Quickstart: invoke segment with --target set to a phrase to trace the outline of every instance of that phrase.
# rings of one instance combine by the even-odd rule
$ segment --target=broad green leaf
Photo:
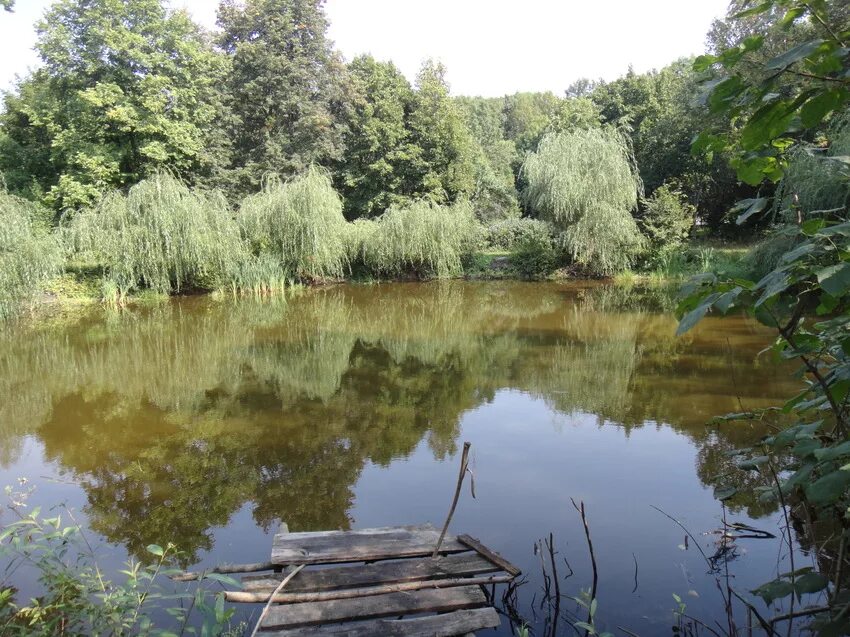
[[[737,493],[737,488],[730,486],[720,486],[715,488],[713,494],[716,499],[722,501],[729,499]]]
[[[733,18],[739,19],[756,15],[769,11],[774,5],[774,1],[770,0],[761,3],[756,6],[734,14]]]
[[[843,496],[850,484],[850,473],[842,471],[833,471],[816,480],[815,482],[805,487],[805,492],[809,501],[817,506],[826,507],[834,504]]]
[[[783,69],[821,50],[826,43],[826,40],[817,39],[799,45],[774,58],[767,62],[766,68],[770,70],[778,70]]]
[[[850,263],[841,263],[823,269],[817,272],[817,279],[823,289],[833,297],[838,297],[843,296],[847,292],[850,285]]]
[[[148,552],[156,556],[161,557],[164,555],[164,549],[160,546],[155,544],[151,544],[146,547],[146,549]]]
[[[768,199],[764,197],[742,200],[733,208],[733,212],[743,210],[745,211],[737,217],[736,222],[737,225],[741,225],[752,216],[761,212],[767,207]]]
[[[794,589],[789,581],[777,579],[767,583],[754,590],[750,591],[755,595],[761,597],[768,605],[772,604],[776,599],[781,599],[794,593]]]
[[[803,594],[810,594],[817,593],[825,589],[829,584],[829,579],[820,573],[808,572],[796,577],[795,578],[793,586],[798,597]]]
[[[814,96],[805,103],[800,111],[801,121],[806,128],[810,128],[815,126],[821,122],[827,114],[839,108],[846,99],[846,91],[839,89],[831,89],[823,92]]]

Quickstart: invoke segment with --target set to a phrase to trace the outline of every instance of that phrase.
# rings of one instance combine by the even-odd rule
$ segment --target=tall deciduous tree
[[[185,12],[167,11],[160,0],[59,0],[39,24],[37,50],[45,66],[20,84],[18,94],[7,98],[2,124],[0,171],[11,173],[10,188],[40,194],[55,208],[70,208],[90,203],[106,190],[131,184],[157,169],[168,168],[186,176],[203,170],[209,159],[205,153],[207,136],[215,113],[212,96],[223,63]]]
[[[335,168],[335,181],[345,200],[345,214],[349,218],[378,216],[393,204],[402,203],[413,189],[411,182],[411,160],[416,154],[411,144],[407,118],[413,103],[413,89],[399,69],[390,62],[379,62],[369,55],[353,59],[348,68],[351,85],[351,107],[348,111],[344,155]]]
[[[424,63],[417,77],[415,94],[409,122],[412,143],[416,154],[412,163],[415,188],[413,195],[426,198],[439,203],[451,202],[470,194],[474,188],[473,141],[457,106],[451,99],[443,65],[429,60]]]
[[[301,171],[313,163],[327,163],[341,157],[343,134],[340,115],[344,105],[344,66],[327,35],[328,22],[323,9],[324,0],[224,0],[220,6],[218,22],[222,30],[221,45],[233,62],[224,88],[231,115],[228,130],[232,143],[232,165],[236,190],[247,191],[256,189],[265,174],[272,173],[288,176]]]

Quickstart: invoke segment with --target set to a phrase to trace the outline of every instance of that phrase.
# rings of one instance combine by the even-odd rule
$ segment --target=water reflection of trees
[[[707,482],[715,465],[724,468],[713,449],[731,437],[711,436],[704,423],[716,413],[766,405],[788,392],[783,371],[752,374],[753,359],[764,339],[742,320],[728,319],[720,330],[709,324],[685,340],[673,338],[673,319],[635,306],[634,297],[600,286],[450,283],[342,287],[308,291],[285,302],[220,302],[194,298],[115,314],[94,310],[63,323],[0,332],[0,448],[6,461],[13,458],[22,435],[37,434],[49,458],[80,481],[87,493],[92,527],[138,554],[149,542],[170,540],[191,551],[209,548],[208,528],[224,524],[245,502],[253,502],[255,519],[265,526],[282,517],[295,529],[347,527],[354,486],[366,461],[383,464],[412,452],[424,439],[438,458],[454,450],[462,414],[491,399],[500,388],[515,388],[540,397],[563,414],[585,412],[629,428],[665,422],[704,444],[699,473]]]

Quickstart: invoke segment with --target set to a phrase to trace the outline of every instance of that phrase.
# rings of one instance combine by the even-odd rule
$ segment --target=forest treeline
[[[773,187],[735,171],[735,159],[722,147],[692,153],[692,141],[707,127],[735,138],[738,124],[705,99],[710,67],[684,59],[656,71],[628,74],[614,81],[578,80],[562,93],[519,93],[499,98],[451,96],[444,65],[426,59],[412,84],[393,63],[362,55],[347,63],[329,39],[323,0],[223,0],[218,11],[218,28],[210,33],[160,0],[57,0],[37,25],[36,49],[43,63],[6,94],[0,120],[0,170],[6,191],[0,191],[1,314],[6,314],[46,279],[70,264],[103,273],[105,297],[121,297],[146,287],[165,293],[189,289],[271,290],[289,282],[339,278],[359,271],[370,277],[459,275],[482,247],[513,251],[518,272],[532,277],[569,263],[582,273],[603,276],[674,257],[698,223],[712,236],[751,236],[753,222],[738,226],[726,215],[736,201]],[[773,24],[762,14],[741,14],[733,3],[726,19],[716,21],[707,37],[708,56],[740,48],[754,82],[764,58],[812,35],[810,23]],[[757,51],[746,48],[754,36],[765,40]]]

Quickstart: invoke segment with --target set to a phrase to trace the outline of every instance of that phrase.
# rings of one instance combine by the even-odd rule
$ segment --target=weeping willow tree
[[[0,189],[0,320],[8,318],[18,311],[22,305],[31,299],[45,281],[60,270],[62,263],[62,254],[59,243],[42,220],[44,216],[35,204],[11,195]]]
[[[162,293],[172,293],[188,288],[213,289],[221,285],[228,275],[244,257],[243,243],[224,197],[218,192],[208,193],[191,190],[179,180],[167,174],[159,174],[137,183],[126,195],[117,191],[108,195],[96,206],[76,214],[68,226],[68,238],[73,255],[102,265],[105,272],[104,295],[119,300],[133,291],[146,288]]]
[[[479,238],[480,229],[470,204],[463,201],[451,206],[443,206],[421,201],[402,208],[392,208],[379,217],[374,227],[362,234],[362,258],[367,267],[379,276],[396,276],[413,274],[422,277],[446,278],[462,273],[462,258],[473,251]]]
[[[311,167],[304,174],[286,182],[273,178],[267,179],[261,191],[244,199],[239,210],[238,221],[242,234],[255,255],[267,254],[277,261],[291,277],[309,280],[343,277],[348,265],[348,227],[342,212],[342,200],[334,189],[329,175],[319,168]]]
[[[560,231],[563,244],[573,261],[597,274],[611,274],[629,267],[644,246],[644,239],[631,213],[635,209],[642,187],[627,139],[613,128],[591,128],[547,135],[542,139],[536,152],[529,154],[521,170],[527,184],[523,194],[526,204],[536,215],[550,222]]]

